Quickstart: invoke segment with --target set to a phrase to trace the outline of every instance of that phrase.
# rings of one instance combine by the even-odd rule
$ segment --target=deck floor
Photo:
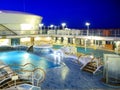
[[[116,89],[115,87],[111,87],[106,85],[102,82],[101,81],[103,75],[102,74],[102,73],[94,75],[90,73],[83,71],[80,70],[80,68],[79,64],[76,63],[71,59],[66,58],[64,61],[65,64],[66,65],[61,68],[58,68],[50,69],[46,71],[46,78],[45,80],[41,85],[42,90],[50,89],[51,90],[55,90],[53,89],[60,90],[58,89],[63,90],[63,89],[72,90],[90,90],[88,89],[94,90],[98,89],[100,90],[104,90],[108,89],[106,90],[114,89],[114,90]],[[118,87],[117,90],[118,89],[119,89]]]

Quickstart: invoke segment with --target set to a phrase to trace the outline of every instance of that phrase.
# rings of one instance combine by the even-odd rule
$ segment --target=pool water
[[[63,45],[53,45],[53,48],[56,49],[60,49]]]
[[[102,57],[103,59],[103,55],[106,54],[116,54],[114,52],[106,51],[107,50],[94,49],[90,48],[86,48],[86,52],[84,47],[77,47],[77,52],[87,54],[92,54],[96,57]],[[64,45],[53,45],[53,48],[58,49],[59,49]]]
[[[84,47],[77,47],[77,52],[80,52],[86,54],[92,54],[96,57],[103,57],[104,54],[114,54],[114,52],[103,50],[98,49],[86,48],[86,52]]]
[[[33,63],[31,64],[35,65],[35,67],[45,69],[57,67],[60,65],[54,64],[55,63],[51,60],[48,60],[48,58],[38,56],[34,54],[26,52],[27,51],[10,51],[8,52],[0,52],[0,59],[3,63],[7,65],[12,65],[10,66],[15,65],[19,65],[17,66],[21,65],[25,65],[27,63]],[[10,67],[13,68],[15,67]]]

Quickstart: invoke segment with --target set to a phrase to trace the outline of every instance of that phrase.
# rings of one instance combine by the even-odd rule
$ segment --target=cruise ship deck
[[[48,26],[42,26],[40,23],[42,19],[42,17],[30,14],[17,12],[9,12],[3,11],[0,15],[0,47],[1,57],[1,61],[5,63],[5,65],[12,66],[8,64],[14,61],[14,63],[11,63],[17,66],[19,64],[24,63],[23,67],[26,66],[26,63],[30,63],[33,64],[38,65],[42,73],[40,77],[42,81],[41,83],[37,83],[37,86],[36,84],[37,80],[33,83],[32,76],[30,76],[30,82],[28,82],[32,88],[31,84],[36,86],[43,90],[50,89],[56,90],[63,89],[61,90],[66,89],[70,90],[73,89],[80,90],[99,89],[103,90],[110,89],[118,89],[120,88],[119,81],[119,70],[117,69],[120,65],[114,61],[118,61],[119,63],[120,45],[120,29],[82,29],[80,30],[76,29],[62,28],[62,26],[58,28],[56,26],[56,28]],[[89,70],[88,71],[87,65],[88,67],[91,62],[91,60],[97,59],[100,58],[100,65],[95,62],[95,68],[94,70],[94,65],[88,68],[93,68]],[[82,62],[81,60],[81,56],[85,57],[88,56],[92,56],[90,55],[94,55],[87,61]],[[4,85],[10,88],[11,84],[7,82],[8,84],[1,82],[1,89],[4,89]],[[10,56],[5,53],[7,52],[12,53],[9,51],[16,51],[17,49],[17,54]],[[23,56],[23,59],[18,59],[17,61],[17,57],[14,57],[14,60],[10,58],[18,54],[19,52],[18,58]],[[20,52],[18,51],[29,51],[27,54],[25,53],[24,55],[20,56]],[[47,48],[47,44],[51,46],[50,50],[45,48],[45,45]],[[115,76],[115,80],[109,80],[111,76]],[[31,71],[32,70],[27,70],[26,71],[31,72],[33,72],[34,75],[35,68]],[[36,55],[38,56],[32,61],[31,57],[34,57],[35,54]],[[109,81],[114,81],[115,85],[111,84],[109,84]],[[29,52],[34,56],[27,57]],[[55,63],[56,58],[58,61],[59,65]],[[47,52],[47,55],[44,57],[44,52]],[[115,63],[111,64],[107,61],[115,62]],[[115,69],[109,68],[113,66],[116,68]],[[65,51],[68,47],[69,49],[67,52]],[[39,76],[38,72],[37,74],[35,74],[37,79],[37,75],[38,73],[38,78]],[[49,55],[48,56],[48,52],[53,54]],[[101,78],[106,79],[105,82]],[[24,75],[23,73],[22,80],[23,80]],[[112,61],[115,57],[116,60]],[[115,72],[115,75],[110,73],[112,73]],[[55,56],[54,55],[54,51],[56,53]],[[52,55],[54,56],[55,57],[53,59]],[[3,59],[8,59],[9,58],[9,60],[5,60]],[[20,76],[18,75],[17,80]],[[22,86],[26,89],[27,87]],[[111,54],[109,55],[107,57],[107,54]],[[43,67],[47,67],[48,68],[43,68]],[[114,56],[114,58],[112,57],[110,56]],[[25,70],[21,69],[23,71],[25,71]],[[14,76],[14,72],[12,75]],[[16,87],[20,87],[19,85]],[[4,16],[4,21],[3,19]],[[50,68],[49,66],[50,63]],[[17,70],[12,70],[15,71]],[[16,81],[16,76],[15,79]]]

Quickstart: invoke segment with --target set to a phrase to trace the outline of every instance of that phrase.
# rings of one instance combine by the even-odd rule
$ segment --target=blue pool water
[[[9,52],[0,52],[0,60],[7,65],[16,65],[20,66],[18,65],[23,65],[27,63],[31,63],[37,67],[45,69],[49,68],[53,68],[58,66],[60,65],[54,64],[52,60],[48,60],[47,58],[38,56],[34,54],[29,53],[24,51],[11,51]]]
[[[53,45],[53,48],[56,49],[60,49],[63,45]]]
[[[86,48],[86,52],[84,47],[77,47],[77,52],[87,54],[92,54],[96,57],[102,57],[103,59],[103,55],[106,54],[116,54],[114,52],[106,51],[107,50],[94,49],[90,48]],[[58,49],[59,49],[64,45],[53,45],[53,48]]]
[[[86,54],[92,54],[96,57],[103,57],[104,54],[113,54],[114,52],[103,50],[98,49],[86,48],[86,52],[84,47],[77,47],[77,52],[80,52]]]

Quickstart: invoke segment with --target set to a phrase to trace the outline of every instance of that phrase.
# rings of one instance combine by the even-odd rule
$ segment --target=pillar
[[[33,45],[34,45],[34,37],[31,37],[30,44]]]
[[[85,40],[81,39],[81,45],[84,45],[84,41]]]
[[[63,44],[67,45],[68,43],[68,38],[67,37],[63,37]]]
[[[61,37],[58,37],[57,42],[57,44],[61,44]]]
[[[102,46],[105,47],[106,43],[106,41],[102,41]]]
[[[73,44],[73,40],[74,39],[70,38],[70,44]]]
[[[80,39],[78,38],[77,39],[76,37],[75,42],[78,46],[80,43]]]
[[[73,44],[77,44],[75,42],[75,38],[71,38],[73,39]]]
[[[56,37],[53,37],[53,43],[56,43]]]
[[[93,39],[89,41],[91,41],[91,46],[94,46],[94,40]]]

